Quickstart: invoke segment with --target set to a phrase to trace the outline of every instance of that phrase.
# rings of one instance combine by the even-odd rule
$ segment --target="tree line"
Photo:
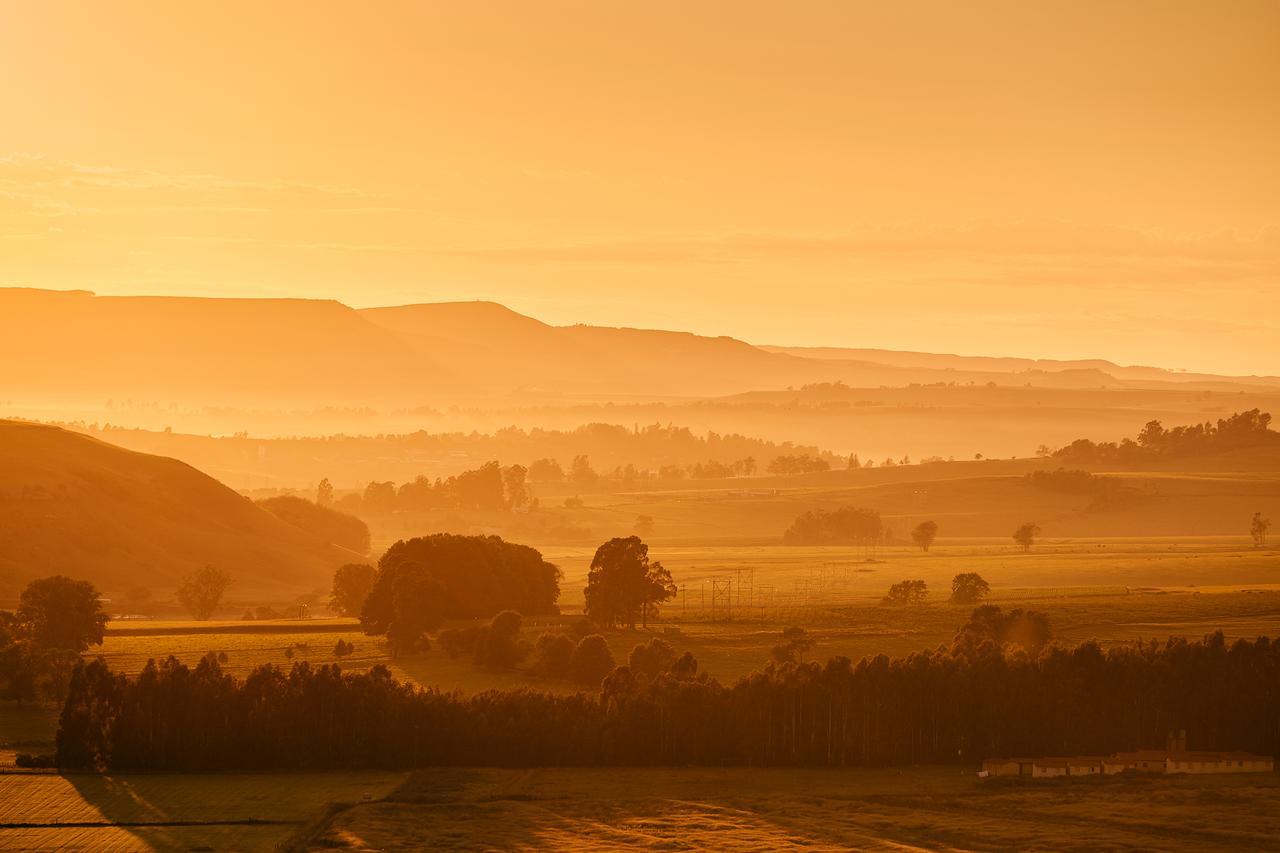
[[[1094,442],[1088,439],[1079,439],[1053,452],[1051,456],[1068,461],[1087,462],[1127,463],[1207,454],[1280,443],[1280,434],[1270,429],[1272,415],[1256,409],[1236,413],[1215,423],[1208,422],[1165,429],[1159,420],[1149,421],[1133,439],[1125,438],[1118,442]]]
[[[1220,632],[1201,641],[1142,642],[1106,649],[1091,641],[1069,649],[1047,645],[1037,653],[1000,635],[1028,622],[983,608],[949,646],[905,656],[802,662],[794,647],[804,636],[785,638],[775,659],[729,687],[697,671],[696,662],[661,653],[636,655],[604,677],[597,694],[555,695],[528,690],[490,691],[468,696],[398,682],[384,666],[353,674],[333,665],[296,664],[287,672],[267,663],[241,681],[225,673],[212,655],[192,669],[170,657],[131,678],[111,671],[102,659],[83,661],[74,670],[57,737],[57,763],[61,768],[196,770],[405,768],[431,766],[577,766],[674,765],[837,766],[915,763],[971,764],[991,756],[1099,754],[1161,745],[1170,729],[1187,729],[1198,748],[1276,754],[1280,743],[1280,643],[1267,638],[1227,643]]]

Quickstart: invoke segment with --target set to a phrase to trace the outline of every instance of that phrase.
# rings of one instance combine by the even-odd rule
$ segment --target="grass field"
[[[382,797],[403,781],[405,775],[380,771],[320,774],[131,774],[117,775],[0,773],[0,850],[43,849],[98,851],[177,850],[271,850],[297,832],[329,803]]]
[[[991,603],[1047,612],[1058,640],[1072,644],[1095,638],[1105,644],[1172,636],[1199,637],[1220,629],[1230,638],[1280,635],[1280,553],[1267,549],[1245,549],[1213,540],[1155,539],[1048,543],[1025,555],[1000,542],[977,541],[931,549],[880,549],[869,563],[860,549],[768,546],[653,547],[650,556],[662,560],[682,589],[649,631],[607,633],[615,658],[623,661],[632,647],[657,632],[696,656],[703,670],[727,682],[761,666],[783,627],[800,624],[816,636],[815,656],[899,655],[949,642],[972,608],[945,603],[952,575],[976,570],[993,585]],[[560,691],[575,689],[565,682],[541,679],[522,671],[495,672],[473,666],[467,658],[451,659],[439,650],[391,661],[380,639],[363,636],[352,619],[315,619],[268,622],[133,622],[112,624],[99,653],[117,670],[137,673],[149,659],[173,654],[192,665],[208,652],[226,653],[226,670],[241,676],[262,663],[339,662],[349,670],[387,662],[398,675],[450,691],[527,686]],[[591,549],[562,549],[545,555],[563,568],[563,619],[526,619],[526,639],[571,623],[579,610]],[[878,603],[890,583],[906,578],[924,578],[933,591],[929,605],[904,609]],[[732,583],[726,600],[713,607],[712,581]],[[339,661],[332,651],[339,638],[355,644],[356,653]]]
[[[915,768],[831,770],[677,769],[432,770],[419,772],[383,802],[357,805],[344,811],[299,849],[402,850],[711,850],[730,851],[815,850],[1054,850],[1065,851],[1152,850],[1185,851],[1277,849],[1280,845],[1280,776],[1117,778],[1009,785],[978,782],[969,768]]]

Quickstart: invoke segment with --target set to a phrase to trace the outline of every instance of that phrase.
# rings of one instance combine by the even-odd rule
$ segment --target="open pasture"
[[[949,540],[925,552],[913,547],[891,546],[872,550],[851,546],[708,545],[650,544],[650,558],[661,561],[682,589],[678,598],[664,606],[665,613],[698,612],[713,608],[712,581],[729,582],[735,587],[732,606],[771,609],[878,602],[892,583],[907,578],[926,580],[934,602],[947,596],[955,573],[978,572],[991,584],[994,597],[1034,597],[1060,590],[1083,590],[1124,593],[1127,588],[1239,589],[1280,587],[1280,548],[1250,548],[1237,538],[1186,537],[1070,539],[1048,537],[1025,554],[1008,539]],[[579,608],[594,547],[545,546],[544,556],[563,570],[561,605],[568,612]]]
[[[1280,635],[1280,555],[1269,549],[1245,549],[1212,540],[1163,539],[1045,543],[1026,555],[1001,542],[980,541],[936,547],[928,553],[906,548],[879,549],[870,562],[860,549],[831,547],[739,546],[689,548],[654,546],[650,555],[669,567],[681,591],[648,630],[606,632],[615,659],[624,660],[632,647],[657,634],[696,656],[703,671],[728,682],[764,664],[783,627],[799,624],[818,640],[813,657],[899,655],[948,643],[973,608],[946,603],[953,574],[976,570],[992,584],[991,604],[1040,610],[1049,616],[1056,639],[1070,645],[1094,638],[1105,644],[1173,636],[1196,638],[1221,629],[1229,639]],[[148,660],[173,654],[192,665],[209,652],[226,652],[225,670],[241,676],[262,663],[335,663],[357,670],[385,662],[399,676],[446,690],[533,687],[561,692],[576,689],[567,682],[540,678],[522,670],[494,671],[474,666],[468,657],[450,658],[437,647],[423,654],[391,660],[381,639],[364,636],[353,619],[316,619],[272,622],[179,622],[113,623],[100,652],[116,670],[138,673]],[[564,569],[562,618],[525,618],[525,639],[532,643],[542,631],[566,629],[578,615],[591,549],[548,550],[546,556]],[[906,578],[924,578],[931,589],[930,603],[917,607],[892,607],[879,603],[890,583]],[[355,654],[338,660],[332,650],[339,638],[355,644]]]
[[[296,849],[401,850],[518,850],[551,849],[570,851],[711,849],[744,853],[782,849],[836,850],[1060,850],[1083,851],[1146,849],[1178,851],[1274,849],[1280,825],[1280,776],[1116,778],[1002,785],[976,781],[972,768],[912,767],[840,770],[643,768],[631,769],[421,770],[383,802],[356,805],[343,811]]]

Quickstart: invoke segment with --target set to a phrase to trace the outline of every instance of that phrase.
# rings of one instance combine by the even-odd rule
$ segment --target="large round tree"
[[[98,592],[90,582],[56,575],[31,582],[21,594],[17,614],[17,621],[26,635],[39,647],[83,652],[90,644],[100,645],[103,641],[105,627],[108,617],[101,609]]]
[[[677,589],[669,573],[660,562],[648,560],[648,548],[637,535],[624,538],[613,538],[598,548],[590,566],[585,596],[585,613],[597,624],[611,627],[623,625],[634,630],[638,618],[647,628],[647,617],[663,602],[675,596]]]

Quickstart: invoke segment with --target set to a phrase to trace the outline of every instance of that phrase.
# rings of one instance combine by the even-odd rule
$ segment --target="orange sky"
[[[767,343],[839,345],[1057,357],[1093,356],[1195,369],[1280,373],[1280,4],[1273,2],[757,2],[135,3],[0,2],[0,284],[130,293],[330,296],[357,306],[485,297],[549,321],[673,327]]]

